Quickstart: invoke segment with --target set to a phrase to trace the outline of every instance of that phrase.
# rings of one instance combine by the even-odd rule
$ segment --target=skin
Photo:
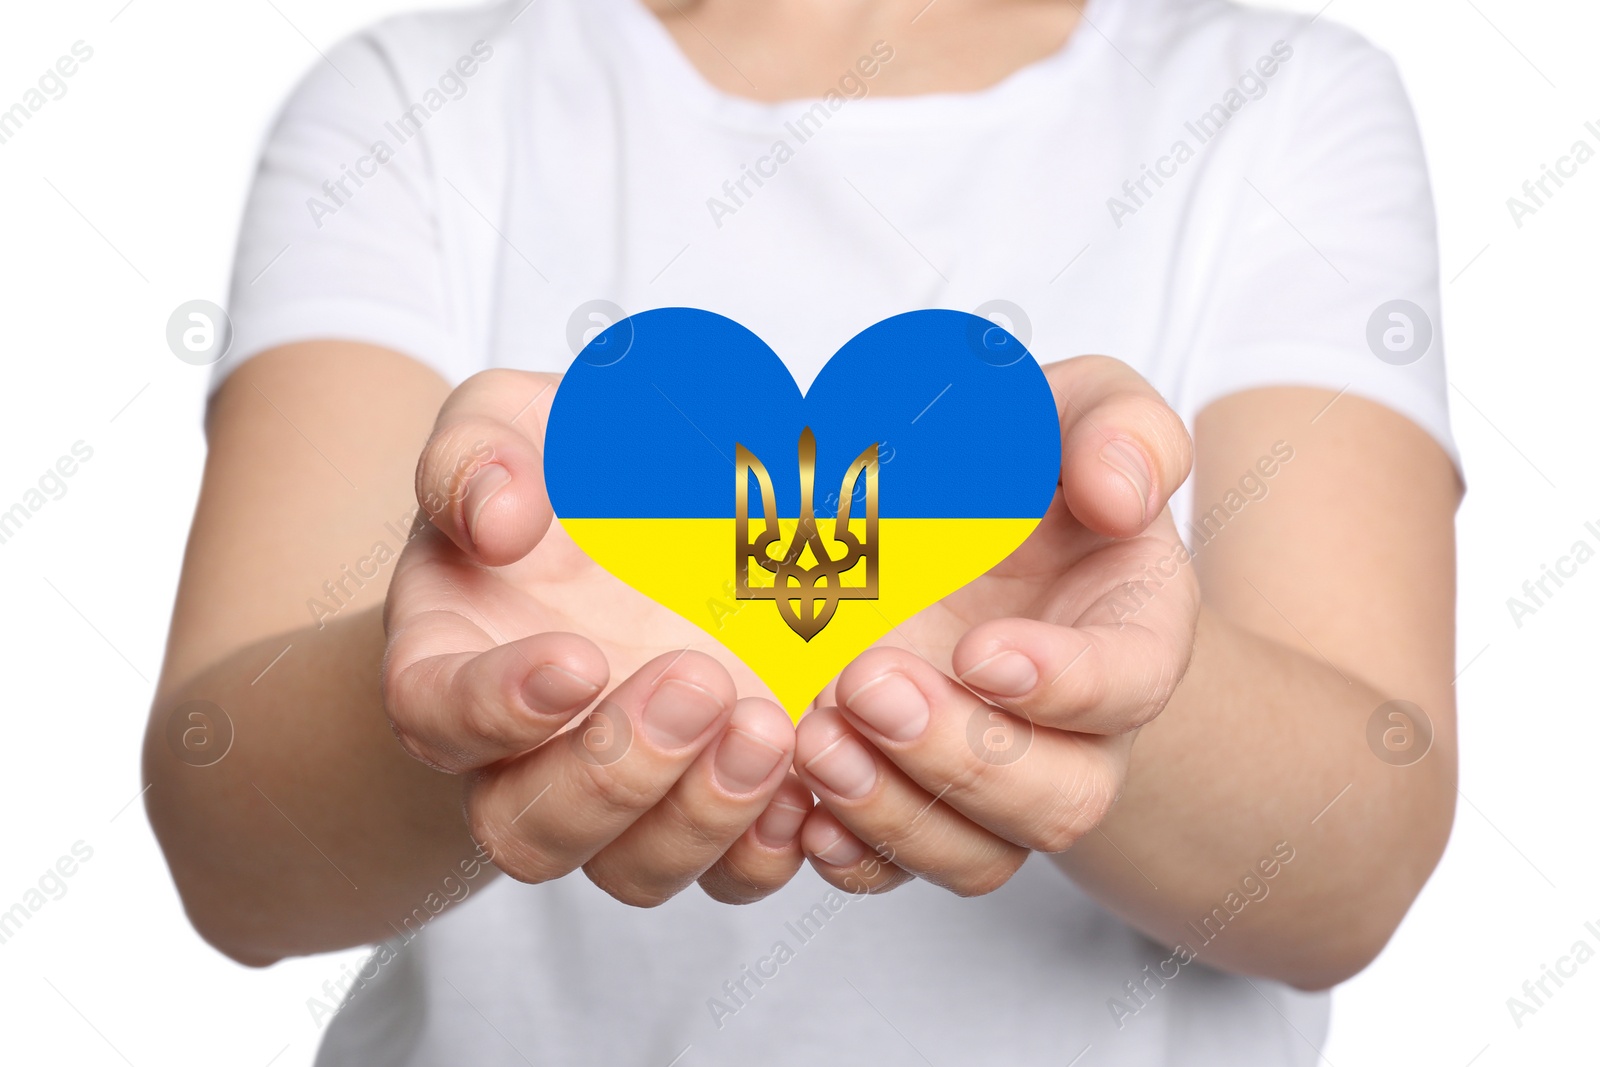
[[[698,630],[591,565],[550,516],[539,450],[555,379],[512,370],[482,373],[452,392],[430,371],[394,352],[342,342],[313,342],[265,352],[239,368],[212,401],[208,460],[145,751],[148,810],[194,925],[220,951],[249,964],[387,938],[449,874],[541,881],[579,871],[622,901],[648,907],[697,884],[717,900],[748,903],[781,887],[805,861],[841,888],[885,892],[916,876],[969,896],[997,889],[1034,850],[1140,931],[1174,944],[1286,843],[1294,857],[1273,870],[1270,903],[1251,904],[1200,957],[1210,965],[1320,989],[1354,974],[1382,948],[1439,858],[1454,814],[1454,467],[1428,435],[1379,404],[1311,389],[1259,389],[1221,399],[1198,417],[1194,437],[1139,375],[1114,359],[1088,356],[1047,367],[1063,422],[1063,491],[1033,538],[993,572],[919,615],[852,663],[794,729],[752,673]],[[775,99],[823,91],[903,5],[817,3],[676,5],[664,22],[711,81],[736,76],[695,51],[710,36]],[[895,42],[909,63],[877,92],[981,87],[1035,57],[1070,34],[1077,9],[1048,3],[976,5],[944,0]],[[1197,514],[1222,501],[1282,441],[1294,455],[1189,563],[1171,564],[1180,543],[1165,502],[1191,472]],[[227,756],[208,768],[184,764],[165,740],[173,709],[197,698],[225,707],[236,734]],[[1367,747],[1367,719],[1391,698],[1422,706],[1434,731],[1427,757],[1407,767],[1382,761]],[[424,510],[402,554],[341,593],[337,614],[315,619],[305,603],[381,543],[397,551],[420,503]],[[1130,609],[1129,590],[1154,567],[1171,574]],[[964,33],[992,34],[992,48],[959,50]],[[349,404],[382,381],[383,404]]]
[[[899,96],[951,91],[968,92],[988,88],[1011,73],[1058,50],[1080,24],[1080,6],[1061,0],[934,0],[785,0],[757,4],[739,0],[644,0],[706,80],[724,92],[767,101],[821,97],[880,40],[894,49],[894,58],[880,67],[871,80],[873,95]]]

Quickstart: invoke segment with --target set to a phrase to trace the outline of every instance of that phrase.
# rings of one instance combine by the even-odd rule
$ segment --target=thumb
[[[553,517],[543,477],[542,428],[557,381],[556,376],[499,369],[478,373],[461,384],[444,403],[417,466],[416,494],[423,513],[471,559],[489,566],[503,566],[522,558],[541,541]]]
[[[1188,477],[1192,462],[1192,443],[1185,424],[1153,387],[1127,364],[1105,356],[1084,356],[1051,365],[1045,370],[1057,400],[1062,430],[1062,485],[1064,500],[1075,517],[1087,527],[1105,536],[1127,538],[1142,532],[1164,509],[1169,499]]]

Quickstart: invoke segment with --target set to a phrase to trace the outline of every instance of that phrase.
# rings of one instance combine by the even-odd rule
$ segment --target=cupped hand
[[[804,860],[797,837],[813,799],[790,771],[796,736],[787,714],[768,698],[736,695],[766,691],[737,659],[687,650],[704,639],[692,625],[629,588],[594,565],[554,522],[543,479],[541,445],[555,377],[500,369],[479,374],[461,385],[446,402],[418,466],[419,529],[399,559],[386,604],[385,701],[393,729],[408,753],[443,771],[469,775],[464,798],[471,834],[498,867],[521,881],[542,882],[581,868],[599,887],[630,905],[656,905],[697,881],[717,900],[746,903],[786,884]]]
[[[1046,367],[1062,420],[1061,486],[1043,522],[1023,546],[986,575],[908,621],[854,661],[799,723],[795,769],[821,802],[803,826],[802,843],[814,867],[833,884],[854,891],[882,891],[917,876],[968,896],[995,890],[1012,876],[1031,851],[1061,853],[1100,824],[1120,794],[1135,733],[1162,711],[1188,666],[1199,609],[1199,589],[1166,503],[1189,473],[1192,443],[1181,420],[1134,370],[1108,357],[1082,357]]]

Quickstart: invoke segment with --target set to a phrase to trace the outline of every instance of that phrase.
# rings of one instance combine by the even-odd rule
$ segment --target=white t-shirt
[[[686,304],[728,315],[766,339],[805,387],[836,348],[869,324],[907,310],[938,306],[994,314],[1045,363],[1088,352],[1111,354],[1139,369],[1187,420],[1219,396],[1269,383],[1311,385],[1371,398],[1411,418],[1450,452],[1433,211],[1417,129],[1392,61],[1357,36],[1330,23],[1203,0],[1092,0],[1067,46],[982,92],[895,98],[875,94],[875,77],[896,59],[892,39],[863,54],[826,99],[764,104],[713,89],[638,0],[513,0],[486,8],[396,17],[331,51],[297,90],[271,135],[243,223],[231,303],[235,342],[215,381],[252,354],[291,341],[339,337],[384,345],[429,364],[453,384],[490,365],[559,371],[616,312]],[[1312,1064],[1326,1029],[1327,997],[1222,974],[1153,943],[1099,907],[1045,858],[1034,856],[1000,892],[970,900],[918,882],[877,899],[842,899],[807,869],[766,902],[734,909],[691,889],[655,911],[626,908],[577,875],[537,887],[500,879],[393,944],[328,1029],[319,1065],[541,1064],[738,1065],[816,1061],[1120,1065]]]

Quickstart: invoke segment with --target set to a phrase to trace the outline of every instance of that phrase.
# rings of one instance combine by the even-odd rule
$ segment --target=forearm
[[[288,955],[330,950],[392,937],[408,918],[415,924],[453,895],[492,877],[492,867],[478,863],[462,814],[461,779],[430,770],[402,751],[388,727],[378,686],[385,644],[380,609],[374,608],[247,646],[157,698],[145,747],[146,804],[191,919],[208,941],[240,962],[263,964]],[[180,760],[167,740],[167,723],[173,709],[189,700],[207,700],[226,710],[235,732],[230,750],[210,767]],[[287,645],[290,651],[262,673]]]
[[[1403,768],[1379,760],[1367,744],[1367,722],[1380,703],[1419,694],[1381,694],[1349,671],[1249,632],[1203,608],[1190,669],[1164,713],[1135,740],[1125,791],[1102,827],[1056,859],[1062,868],[1103,904],[1166,946],[1185,945],[1209,966],[1281,979],[1310,989],[1331,985],[1357,972],[1381,949],[1439,858],[1453,817],[1456,757],[1445,730],[1425,759]]]

